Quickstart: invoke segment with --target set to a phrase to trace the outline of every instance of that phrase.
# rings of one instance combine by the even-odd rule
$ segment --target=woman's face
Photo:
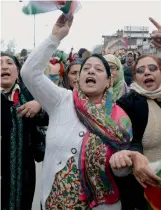
[[[113,84],[114,86],[117,82],[119,77],[119,70],[117,66],[113,63],[112,62],[108,62],[109,66],[110,66],[110,70],[113,78]]]
[[[7,56],[2,56],[1,58],[0,56],[1,64],[1,87],[8,91],[10,90],[16,81],[18,77],[18,71],[17,67],[12,59],[13,58],[11,58]]]
[[[143,88],[146,90],[151,91],[153,91],[159,88],[161,84],[161,69],[159,69],[159,67],[157,63],[154,59],[150,57],[145,57],[147,58],[143,58],[140,60],[139,61],[136,67],[135,74],[136,72],[135,78],[136,82]]]
[[[70,69],[68,75],[69,84],[72,89],[73,89],[77,82],[77,76],[80,71],[81,65],[77,64],[73,65],[70,67]]]
[[[81,90],[83,91],[85,95],[91,99],[96,101],[101,100],[102,97],[106,88],[109,87],[110,80],[107,76],[106,70],[104,65],[100,59],[96,57],[90,57],[86,62],[83,67],[80,74],[80,80],[79,82]]]
[[[76,53],[73,55],[74,59],[76,59],[80,56]]]

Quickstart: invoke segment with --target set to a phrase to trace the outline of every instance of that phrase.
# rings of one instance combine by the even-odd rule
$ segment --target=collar
[[[20,93],[20,88],[19,84],[15,83],[11,89],[9,90],[11,91],[6,91],[4,88],[0,87],[0,92],[6,94],[4,93],[9,93],[13,92],[17,90],[19,90]]]

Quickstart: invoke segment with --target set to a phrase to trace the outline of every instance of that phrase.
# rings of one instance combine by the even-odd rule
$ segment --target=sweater
[[[83,137],[87,130],[85,126],[80,122],[76,114],[74,106],[73,97],[72,91],[57,86],[44,75],[45,68],[51,56],[56,50],[60,42],[54,37],[51,34],[39,47],[32,52],[28,59],[25,63],[21,71],[21,75],[24,82],[27,87],[34,97],[49,114],[49,124],[46,136],[46,148],[44,160],[43,164],[42,177],[42,187],[41,200],[43,208],[45,210],[45,202],[51,191],[52,185],[55,178],[56,173],[65,167],[66,163],[69,158],[74,157],[77,164]],[[120,203],[118,202],[115,206],[115,210],[120,210]],[[105,208],[110,210],[113,209],[113,205],[108,206],[110,207]],[[99,205],[98,208],[94,208],[99,210]]]

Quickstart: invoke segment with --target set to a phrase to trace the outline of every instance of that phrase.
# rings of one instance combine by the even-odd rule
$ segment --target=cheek
[[[141,75],[137,74],[135,76],[135,80],[137,83],[141,83],[143,80],[144,76],[140,74]]]
[[[74,78],[74,75],[68,75],[68,78],[69,82],[73,82]]]
[[[11,76],[13,80],[14,79],[17,79],[18,77],[18,70],[17,69],[13,69],[12,72]]]
[[[161,84],[161,71],[157,72],[155,75],[155,79],[157,82]]]
[[[112,74],[113,78],[116,79],[118,78],[119,74],[119,72],[117,71],[113,71]]]
[[[102,79],[100,83],[98,83],[99,88],[102,90],[103,90],[108,87],[109,87],[110,83],[110,82],[109,78],[108,80],[106,79]]]
[[[83,76],[80,76],[79,80],[79,84],[82,90],[83,90],[85,85],[84,82]]]
[[[84,79],[83,80],[84,77],[82,72],[79,77],[79,83],[83,83]]]

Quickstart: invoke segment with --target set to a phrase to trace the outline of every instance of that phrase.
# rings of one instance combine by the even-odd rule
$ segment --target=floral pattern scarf
[[[123,110],[118,106],[112,104],[112,93],[110,90],[106,91],[102,100],[100,104],[96,104],[89,99],[78,87],[73,92],[75,108],[77,115],[81,122],[85,125],[88,130],[84,137],[80,154],[79,165],[82,188],[82,192],[80,196],[80,200],[88,200],[90,208],[104,203],[111,204],[118,202],[118,190],[111,173],[109,165],[109,160],[114,151],[117,151],[121,149],[128,149],[129,146],[132,139],[132,127],[131,122],[129,118]]]

